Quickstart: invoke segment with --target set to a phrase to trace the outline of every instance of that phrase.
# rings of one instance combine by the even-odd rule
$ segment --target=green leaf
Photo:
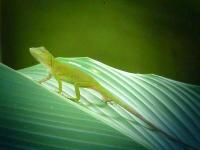
[[[95,136],[91,136],[79,133],[81,144],[71,148],[89,149],[90,148],[85,146],[83,141],[87,141],[89,145],[94,142],[100,143],[104,146],[114,146],[113,149],[139,149],[143,148],[152,149],[182,149],[183,145],[173,142],[163,135],[150,129],[146,124],[116,104],[105,104],[102,100],[101,95],[97,92],[90,89],[81,89],[81,98],[80,103],[73,102],[57,94],[57,83],[54,78],[46,82],[42,86],[34,83],[30,80],[39,80],[43,78],[47,75],[46,69],[41,65],[37,65],[32,67],[26,68],[18,71],[30,79],[27,79],[18,74],[21,80],[11,78],[14,82],[12,90],[9,90],[12,84],[6,83],[8,77],[7,73],[3,78],[4,87],[0,89],[7,89],[3,91],[5,98],[11,96],[10,100],[7,105],[18,103],[17,107],[21,107],[26,110],[31,109],[32,114],[40,112],[40,120],[46,119],[47,123],[51,119],[55,120],[59,119],[56,115],[50,118],[46,116],[42,116],[44,110],[47,113],[61,114],[65,116],[83,118],[88,117],[90,121],[84,125],[84,121],[77,121],[75,124],[66,118],[66,122],[62,120],[66,124],[70,122],[73,126],[73,130],[69,129],[67,125],[63,124],[63,128],[70,130],[70,134],[77,134],[76,132],[81,126],[87,126],[88,128],[81,129],[88,133],[91,127],[95,128],[94,130]],[[200,87],[183,83],[168,79],[155,75],[151,75],[133,74],[118,70],[89,58],[57,58],[64,63],[71,63],[92,76],[102,84],[105,88],[135,109],[147,119],[165,132],[187,144],[197,148],[200,147]],[[55,135],[51,138],[59,138],[53,143],[56,145],[60,136],[65,137],[69,136],[68,131],[64,132],[63,130],[58,133],[52,129],[35,130],[39,128],[35,123],[32,127],[39,137],[43,130],[46,134]],[[73,96],[74,90],[72,84],[64,83],[64,93]],[[110,131],[106,134],[113,137],[102,138],[98,138],[100,135],[105,134],[102,130]],[[95,129],[99,126],[90,122],[97,122],[101,124],[100,131]],[[96,145],[90,149],[101,149]],[[116,139],[116,134],[124,139]],[[29,106],[26,98],[28,98],[31,104]],[[38,123],[39,120],[34,120],[31,122]],[[25,124],[30,120],[26,117]],[[54,127],[59,128],[60,126],[56,124]],[[31,128],[26,128],[27,133]],[[13,92],[21,89],[21,92]],[[11,119],[20,117],[13,116]],[[1,117],[5,119],[6,114]],[[75,140],[73,135],[71,139]],[[107,147],[108,150],[113,147]],[[55,105],[59,102],[59,106]],[[48,125],[52,125],[50,121]],[[10,110],[5,112],[10,113]],[[31,143],[27,141],[28,145]]]
[[[9,68],[4,65],[0,64],[0,136],[0,149],[21,149],[50,149],[57,150],[55,149],[78,150],[103,150],[107,149],[116,150],[146,149],[145,147],[137,143],[131,139],[93,117],[89,116],[86,109],[71,101],[65,99],[51,92],[27,78],[23,75]]]

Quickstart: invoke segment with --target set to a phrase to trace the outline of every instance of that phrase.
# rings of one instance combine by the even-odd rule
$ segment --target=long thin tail
[[[186,143],[185,143],[182,141],[176,138],[162,130],[149,121],[140,114],[135,110],[131,107],[125,103],[123,102],[118,102],[119,105],[135,116],[140,119],[145,123],[153,129],[151,130],[157,131],[155,132],[159,132],[169,139],[186,147],[187,147],[191,148],[196,149],[196,148]]]
[[[149,126],[153,130],[157,132],[159,132],[172,141],[173,141],[184,146],[185,147],[191,148],[194,149],[198,149],[178,139],[167,133],[161,129],[156,126],[145,118],[132,107],[131,107],[120,99],[115,96],[102,86],[101,85],[97,85],[99,86],[95,88],[94,89],[101,93],[103,97],[104,97],[106,101],[113,101],[117,104],[119,105],[133,115],[140,119]]]

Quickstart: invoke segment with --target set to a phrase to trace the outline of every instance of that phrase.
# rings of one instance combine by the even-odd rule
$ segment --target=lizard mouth
[[[45,47],[33,47],[29,49],[31,53],[41,53],[46,50]]]
[[[30,48],[29,50],[31,54],[34,58],[40,62],[41,62],[41,52],[36,48]]]
[[[53,56],[43,47],[36,47],[34,48],[30,48],[29,50],[31,54],[37,61],[46,66],[51,67],[52,65],[52,60]]]

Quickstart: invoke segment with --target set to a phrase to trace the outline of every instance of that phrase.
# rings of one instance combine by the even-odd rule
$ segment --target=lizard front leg
[[[69,96],[65,98],[67,98],[74,101],[79,101],[80,99],[80,88],[79,90],[80,86],[79,88],[78,84],[74,83],[76,84],[74,84],[76,97],[69,97]],[[62,94],[62,80],[58,78],[56,78],[56,79],[58,83],[58,93],[61,94]]]
[[[61,94],[62,92],[62,80],[58,79],[57,78],[58,84],[58,93]]]
[[[80,99],[80,88],[76,82],[74,85],[76,97],[68,97],[69,99],[75,101],[79,101]]]
[[[46,81],[50,79],[51,79],[52,76],[49,72],[48,76],[38,81],[39,84],[41,84]]]

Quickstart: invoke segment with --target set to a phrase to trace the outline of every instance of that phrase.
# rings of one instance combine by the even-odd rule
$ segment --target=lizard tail
[[[169,139],[170,139],[170,140],[182,145],[182,146],[194,149],[198,149],[178,139],[167,133],[161,129],[159,128],[149,121],[139,113],[132,107],[131,107],[120,99],[115,96],[102,86],[99,83],[94,89],[102,94],[103,97],[106,102],[112,101],[119,105],[124,109],[141,120],[145,123],[153,130],[162,134]]]

